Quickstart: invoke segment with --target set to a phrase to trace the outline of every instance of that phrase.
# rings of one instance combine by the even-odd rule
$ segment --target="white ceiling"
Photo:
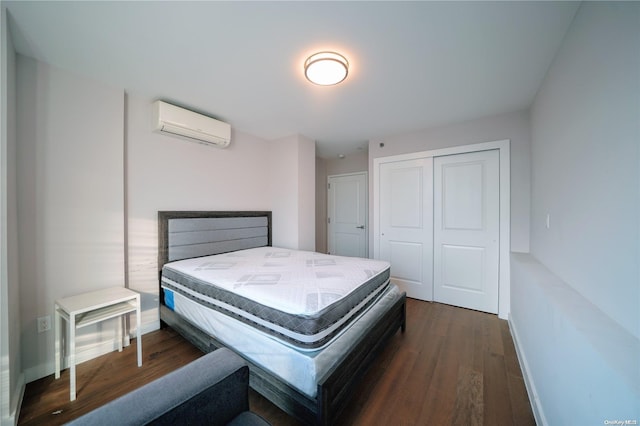
[[[98,80],[136,94],[169,101],[204,112],[230,123],[236,129],[270,140],[299,133],[317,142],[318,155],[328,157],[366,147],[367,140],[527,108],[531,103],[580,3],[576,2],[176,2],[158,1],[126,2],[45,2],[4,2],[9,12],[12,35],[17,52]],[[351,65],[347,80],[340,85],[328,87],[313,86],[304,79],[302,65],[307,56],[319,50],[335,50],[347,56]]]

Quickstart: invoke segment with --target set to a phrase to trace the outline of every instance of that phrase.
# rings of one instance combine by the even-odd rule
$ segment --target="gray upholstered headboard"
[[[272,239],[271,232],[271,211],[250,211],[238,212],[216,211],[159,211],[158,215],[159,243],[158,265],[160,271],[165,263],[182,259],[224,253],[243,249],[266,246],[271,246]]]

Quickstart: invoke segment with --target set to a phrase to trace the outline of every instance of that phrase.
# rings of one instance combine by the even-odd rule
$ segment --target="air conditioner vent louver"
[[[226,148],[230,142],[230,125],[220,121],[195,112],[160,101],[156,101],[153,106],[154,124],[154,130],[182,137],[197,142],[208,145],[213,145],[222,148]]]

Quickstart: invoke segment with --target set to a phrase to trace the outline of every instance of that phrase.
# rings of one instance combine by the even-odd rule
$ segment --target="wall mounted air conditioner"
[[[154,130],[179,136],[197,142],[208,145],[213,145],[221,148],[225,148],[229,145],[231,129],[229,124],[220,121],[195,112],[160,101],[156,101],[153,105],[153,120]]]

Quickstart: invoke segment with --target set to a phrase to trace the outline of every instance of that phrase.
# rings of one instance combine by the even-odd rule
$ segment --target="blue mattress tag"
[[[174,311],[174,295],[173,291],[166,289],[164,289],[164,295],[165,305],[173,311]]]

